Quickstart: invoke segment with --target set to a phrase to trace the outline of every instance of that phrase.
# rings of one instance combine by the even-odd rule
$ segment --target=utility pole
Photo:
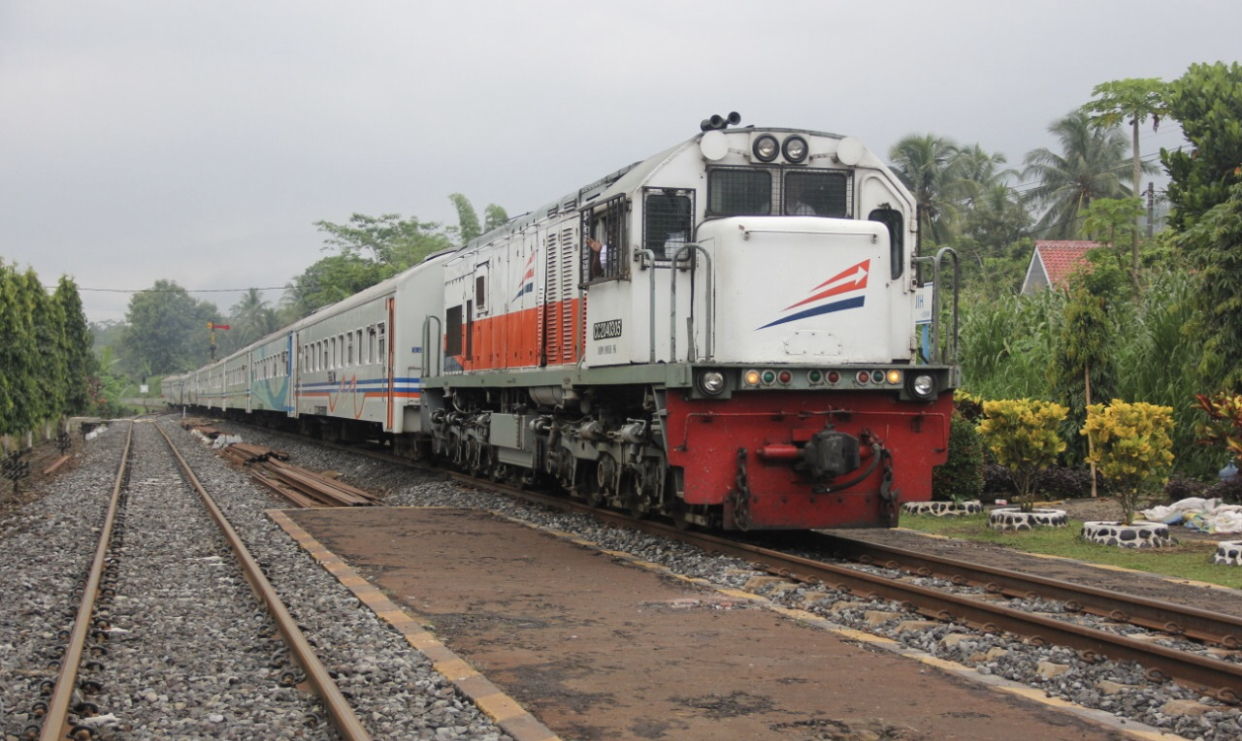
[[[1149,186],[1147,190],[1147,239],[1152,239],[1154,230],[1154,182],[1149,181]]]

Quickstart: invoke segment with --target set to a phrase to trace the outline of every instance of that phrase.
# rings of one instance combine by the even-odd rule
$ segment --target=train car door
[[[303,355],[296,331],[295,332],[289,335],[288,339],[287,352],[285,410],[288,417],[294,418],[298,417],[297,403],[300,378],[300,370],[303,360]]]
[[[387,411],[385,430],[391,432],[393,428],[394,413],[397,401],[395,393],[395,354],[394,343],[388,340],[392,337],[397,337],[393,330],[395,314],[395,298],[385,298],[387,321],[378,325],[378,342],[381,356],[385,362],[386,388],[385,407]]]

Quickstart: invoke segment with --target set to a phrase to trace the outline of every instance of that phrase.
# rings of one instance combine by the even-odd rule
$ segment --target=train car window
[[[363,353],[364,349],[363,340],[363,334],[361,328],[355,331],[356,338],[357,354],[357,365],[363,365]]]
[[[378,332],[378,342],[379,362],[382,364],[387,364],[386,343],[385,322],[381,322],[377,324]]]
[[[477,275],[475,281],[475,298],[474,302],[476,307],[481,311],[485,310],[486,306],[485,292],[486,286],[485,276]]]
[[[712,216],[757,215],[767,215],[772,213],[772,171],[746,168],[715,168],[709,171],[708,186],[708,214]]]
[[[630,202],[622,195],[610,199],[583,214],[581,256],[583,282],[620,279],[628,277],[628,232],[626,225]]]
[[[904,245],[903,241],[904,231],[904,219],[900,211],[889,208],[882,208],[871,211],[868,220],[883,223],[887,228],[890,238],[891,279],[900,278],[904,270]]]
[[[345,367],[352,367],[354,364],[354,336],[352,331],[345,335],[345,346],[346,350],[345,355]]]
[[[373,364],[378,362],[378,357],[376,353],[376,327],[373,325],[368,328],[368,351],[370,362]]]
[[[852,218],[852,182],[849,173],[844,171],[800,170],[786,172],[783,203],[783,213],[790,215],[809,215],[842,218]]]
[[[693,190],[650,190],[644,198],[644,233],[643,242],[644,248],[654,253],[657,259],[672,259],[677,250],[692,238],[693,228]]]

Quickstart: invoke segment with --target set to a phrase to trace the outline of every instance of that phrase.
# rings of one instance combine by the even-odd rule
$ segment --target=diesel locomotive
[[[739,126],[733,114],[704,121],[698,136],[611,173],[451,251],[443,253],[204,368],[164,380],[164,394],[169,403],[257,418],[330,438],[383,441],[399,454],[437,460],[502,481],[553,484],[593,504],[724,530],[892,526],[902,502],[930,499],[932,468],[946,461],[957,353],[954,294],[939,277],[952,255],[918,256],[916,201],[891,170],[856,138],[797,129]]]

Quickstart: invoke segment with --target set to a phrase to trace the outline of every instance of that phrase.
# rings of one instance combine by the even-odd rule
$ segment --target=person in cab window
[[[590,267],[590,277],[593,279],[604,275],[604,267],[607,263],[607,245],[598,241],[588,235],[585,240],[592,253]]]
[[[809,202],[812,194],[808,192],[810,189],[804,178],[791,177],[787,179],[787,189],[785,202],[787,215],[807,215],[814,216],[818,215],[816,208]]]

